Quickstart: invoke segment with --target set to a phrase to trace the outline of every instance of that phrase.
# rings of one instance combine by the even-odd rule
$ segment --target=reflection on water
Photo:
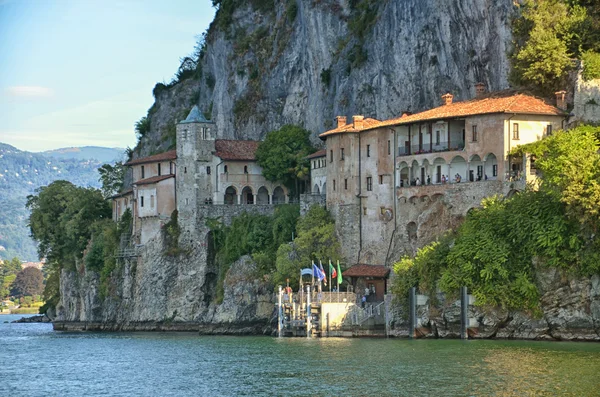
[[[589,396],[600,395],[600,344],[572,343],[438,340],[360,339],[284,339],[265,337],[201,337],[194,334],[156,333],[54,333],[49,324],[4,324],[0,316],[0,396],[307,396],[513,396],[564,395]]]

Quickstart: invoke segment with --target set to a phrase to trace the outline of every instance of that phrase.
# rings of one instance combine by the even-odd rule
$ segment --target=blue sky
[[[22,150],[39,151],[62,147],[91,145],[115,147],[133,146],[135,142],[133,125],[153,103],[152,90],[156,82],[169,82],[179,66],[179,59],[191,53],[199,35],[206,30],[215,15],[210,0],[183,1],[139,0],[106,1],[94,0],[0,0],[0,142],[11,144]]]

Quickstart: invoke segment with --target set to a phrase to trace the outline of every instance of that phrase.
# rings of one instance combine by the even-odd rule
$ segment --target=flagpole
[[[336,278],[337,280],[337,288],[338,304],[339,302],[339,293],[340,289],[339,280],[339,274],[338,274]],[[339,264],[339,260],[337,260],[337,271],[339,272],[340,270]]]
[[[330,294],[332,291],[332,285],[331,270],[332,266],[331,264],[331,260],[329,258],[329,282]]]

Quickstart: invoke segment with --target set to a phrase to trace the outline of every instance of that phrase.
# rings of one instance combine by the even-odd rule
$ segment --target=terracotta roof
[[[448,105],[444,105],[422,112],[411,115],[384,121],[378,127],[408,124],[417,122],[469,116],[485,114],[502,113],[508,113],[565,116],[565,112],[537,97],[513,91],[501,91],[489,94],[482,98],[477,98],[467,101],[453,103]]]
[[[325,132],[319,135],[320,138],[323,138],[327,136],[341,133],[352,132],[359,132],[366,129],[376,128],[381,122],[381,121],[375,119],[369,118],[364,118],[362,121],[362,127],[358,128],[355,128],[355,125],[352,121],[343,126]]]
[[[144,179],[139,180],[133,183],[136,185],[143,185],[156,183],[169,178],[175,177],[175,175],[173,174],[168,174],[166,175],[156,176]]]
[[[127,189],[127,190],[120,192],[110,197],[111,198],[117,198],[125,196],[133,193],[133,189]]]
[[[320,135],[321,138],[338,133],[349,132],[357,132],[371,130],[376,128],[410,124],[418,122],[455,118],[494,113],[549,115],[556,116],[567,116],[565,112],[537,97],[512,90],[505,90],[487,94],[483,97],[441,106],[411,115],[404,115],[400,117],[380,122],[372,119],[365,119],[362,129],[354,129],[352,123],[340,128],[328,131]]]
[[[321,157],[325,157],[326,155],[326,149],[322,149],[324,150],[320,150],[306,157],[307,159],[311,159]]]
[[[169,160],[173,160],[177,159],[177,155],[176,150],[169,151],[154,155],[140,158],[125,163],[125,165],[131,166],[132,165],[142,164]]]
[[[226,140],[220,139],[215,141],[216,155],[223,160],[241,160],[252,161],[256,160],[255,154],[259,144],[259,141],[240,140]]]
[[[390,274],[390,269],[382,265],[377,265],[359,264],[353,266],[346,270],[342,273],[343,277],[373,277],[386,278]]]

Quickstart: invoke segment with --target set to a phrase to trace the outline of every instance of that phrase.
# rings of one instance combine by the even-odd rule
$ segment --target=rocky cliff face
[[[256,265],[249,257],[243,257],[231,265],[224,281],[224,298],[221,304],[215,303],[217,276],[211,262],[206,260],[206,249],[193,242],[184,249],[186,253],[175,257],[169,257],[162,254],[165,250],[163,236],[158,236],[146,245],[138,259],[121,262],[121,266],[113,273],[105,295],[101,294],[99,274],[82,269],[77,272],[63,270],[61,274],[60,290],[61,298],[53,319],[56,330],[149,330],[199,331],[203,333],[236,334],[271,332],[270,324],[273,312],[273,286],[267,282],[255,279]]]
[[[473,83],[483,81],[489,90],[506,89],[508,71],[507,48],[511,40],[509,20],[515,9],[512,0],[401,0],[369,1],[323,0],[315,1],[289,0],[265,11],[258,11],[253,8],[255,1],[241,2],[229,16],[221,9],[209,31],[197,75],[165,89],[155,89],[156,102],[150,110],[151,128],[135,155],[143,155],[162,150],[173,144],[173,126],[195,103],[217,123],[219,136],[224,138],[261,139],[269,131],[288,123],[303,125],[312,132],[316,143],[318,134],[331,127],[334,116],[358,114],[383,119],[397,116],[404,111],[418,111],[439,104],[441,94],[450,91],[459,100],[474,96]],[[226,26],[220,21],[229,18]]]

